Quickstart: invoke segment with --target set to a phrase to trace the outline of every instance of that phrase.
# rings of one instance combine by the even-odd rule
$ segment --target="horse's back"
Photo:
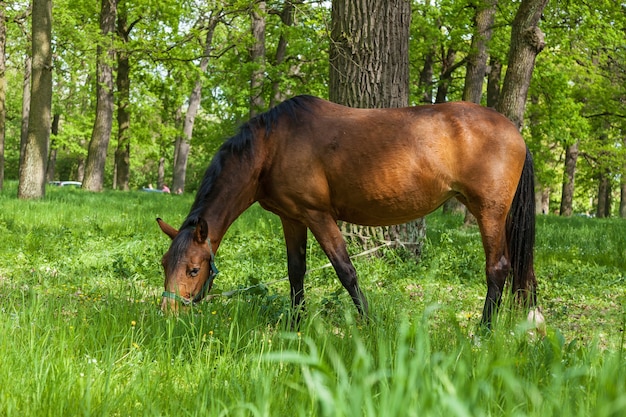
[[[300,114],[283,132],[273,169],[274,186],[279,188],[275,193],[285,193],[283,197],[315,209],[332,211],[335,217],[355,223],[377,225],[401,223],[427,214],[455,195],[464,195],[468,198],[480,198],[483,189],[488,188],[490,196],[495,193],[514,194],[525,156],[525,145],[518,131],[508,119],[493,110],[469,103],[452,103],[393,109],[353,109],[321,100],[313,100],[309,110]]]

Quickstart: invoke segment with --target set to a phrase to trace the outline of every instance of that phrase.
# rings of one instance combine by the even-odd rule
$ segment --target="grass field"
[[[94,194],[59,188],[49,189],[44,201],[17,201],[14,183],[9,183],[0,198],[0,416],[595,416],[626,416],[626,221],[539,216],[535,265],[540,283],[540,299],[548,324],[545,338],[528,331],[521,312],[503,307],[489,336],[476,331],[485,295],[483,256],[477,229],[461,227],[463,218],[436,213],[427,218],[428,240],[420,264],[388,249],[379,256],[354,260],[372,311],[372,321],[363,322],[330,268],[311,271],[306,280],[307,314],[299,332],[290,331],[288,289],[284,248],[279,220],[254,205],[229,229],[216,260],[220,273],[213,293],[240,289],[235,296],[217,296],[181,316],[164,316],[157,310],[163,279],[159,259],[170,243],[154,222],[157,215],[178,226],[191,206],[192,196],[174,196],[135,192]],[[308,263],[311,269],[328,263],[315,241],[310,238]]]

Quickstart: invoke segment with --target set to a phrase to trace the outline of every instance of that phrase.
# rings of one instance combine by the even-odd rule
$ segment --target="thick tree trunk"
[[[496,9],[497,0],[484,0],[477,8],[474,20],[475,30],[472,39],[469,53],[467,59],[466,74],[463,95],[463,100],[479,104],[481,103],[482,93],[485,76],[487,72],[487,63],[488,55],[487,48],[492,36],[492,31]]]
[[[173,180],[171,189],[178,193],[182,193],[185,188],[186,172],[194,124],[201,102],[202,82],[202,78],[208,67],[210,54],[212,50],[212,40],[215,29],[221,18],[221,12],[217,12],[209,18],[203,54],[199,67],[201,73],[198,77],[193,88],[189,98],[188,108],[183,121],[183,136],[177,139],[177,143],[175,147]]]
[[[31,198],[39,198],[45,196],[46,167],[48,152],[51,121],[52,83],[52,56],[51,39],[52,17],[52,0],[34,0],[32,12],[32,66],[31,103],[29,115],[28,130],[24,155],[24,161],[19,170],[18,198],[24,199]]]
[[[4,182],[5,148],[6,114],[5,104],[6,100],[6,82],[5,73],[6,63],[5,55],[6,35],[5,12],[5,8],[4,4],[0,8],[0,192],[3,188]]]
[[[265,75],[265,59],[266,55],[265,38],[265,34],[266,22],[265,18],[266,12],[266,1],[260,1],[250,10],[251,22],[251,31],[254,41],[249,51],[250,59],[254,66],[250,79],[250,91],[249,114],[251,118],[265,110],[265,101],[263,95],[263,87]]]
[[[392,107],[402,107],[408,104],[409,79],[408,74],[409,65],[408,57],[409,30],[411,13],[410,2],[402,0],[391,0],[384,2],[373,0],[362,0],[354,1],[334,0],[332,6],[332,18],[330,64],[330,89],[329,94],[331,101],[355,107],[369,108]],[[383,228],[368,228],[342,223],[342,230],[347,237],[354,237],[367,249],[385,243],[404,247],[419,257],[425,233],[425,224],[422,218],[408,224]]]
[[[484,81],[487,71],[487,64],[488,54],[487,50],[488,44],[492,36],[492,30],[496,8],[497,0],[486,0],[477,6],[474,21],[475,27],[467,60],[465,81],[462,100],[472,102],[477,104],[481,103]],[[450,199],[444,205],[444,211],[463,211],[465,214],[464,225],[476,224],[476,219],[468,210],[459,203],[457,199]]]
[[[372,0],[334,0],[332,4],[332,20],[330,62],[330,99],[335,102],[358,107],[400,107],[408,104],[408,40],[410,20],[410,2],[399,0],[391,0],[384,2]]]
[[[100,26],[102,38],[102,43],[97,46],[97,57],[96,116],[88,151],[82,188],[91,191],[102,191],[104,184],[106,157],[111,134],[114,106],[113,81],[113,71],[112,64],[115,54],[112,36],[115,32],[116,10],[116,0],[101,0]]]
[[[496,110],[508,117],[521,131],[527,95],[537,54],[541,52],[545,46],[544,35],[537,25],[548,0],[522,0],[513,22],[508,60],[508,65]]]
[[[566,147],[565,166],[562,189],[562,194],[559,214],[563,216],[571,216],[573,209],[573,200],[576,168],[576,166],[579,150],[578,151],[579,143],[577,142]]]

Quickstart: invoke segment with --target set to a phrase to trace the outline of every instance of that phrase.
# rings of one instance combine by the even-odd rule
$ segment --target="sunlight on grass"
[[[136,192],[91,194],[76,190],[54,190],[41,202],[20,202],[6,192],[0,193],[0,350],[1,364],[0,416],[150,415],[279,416],[616,416],[626,414],[626,358],[624,330],[626,323],[626,291],[623,258],[626,221],[540,217],[536,253],[541,303],[549,323],[545,338],[528,331],[523,312],[512,306],[508,295],[491,334],[477,328],[485,295],[484,260],[476,228],[461,228],[462,218],[437,214],[428,218],[428,240],[420,263],[389,249],[372,258],[360,258],[354,262],[373,311],[369,322],[357,316],[353,305],[331,269],[319,269],[306,277],[307,312],[299,329],[292,329],[288,283],[263,284],[286,276],[285,253],[279,219],[254,206],[231,227],[216,259],[220,272],[215,292],[240,289],[233,297],[218,296],[178,316],[164,316],[157,310],[163,279],[159,262],[170,241],[155,226],[158,215],[176,224],[182,221],[192,201],[192,196],[160,196]],[[308,264],[313,269],[329,262],[311,237]]]

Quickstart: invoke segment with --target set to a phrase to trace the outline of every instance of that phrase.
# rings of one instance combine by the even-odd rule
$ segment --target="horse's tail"
[[[537,284],[533,265],[534,261],[535,229],[535,212],[534,167],[532,156],[527,147],[525,162],[509,214],[507,225],[507,237],[512,276],[512,290],[518,300],[523,301],[527,307],[532,308],[536,306],[536,288]]]

